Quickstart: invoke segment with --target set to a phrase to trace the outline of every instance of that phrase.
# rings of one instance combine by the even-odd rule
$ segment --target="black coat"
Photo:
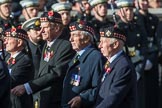
[[[57,38],[49,50],[54,53],[53,54],[48,62],[44,60],[44,54],[42,54],[41,60],[40,63],[40,67],[38,75],[38,78],[35,79],[29,82],[29,84],[34,94],[35,93],[37,92],[37,100],[38,98],[40,108],[51,108],[56,107],[54,108],[60,107],[61,97],[63,80],[67,70],[69,61],[71,60],[75,53],[73,49],[72,51],[72,47],[69,41],[58,38],[58,40]],[[46,44],[43,50],[43,53],[45,52]]]
[[[31,59],[27,54],[22,51],[16,56],[15,61],[15,63],[11,64],[8,65],[9,73],[10,71],[11,83],[11,89],[15,87],[16,86],[26,83],[28,81],[32,80],[34,76],[34,71],[33,64]],[[11,96],[12,108],[32,108],[33,104],[32,96],[25,93],[24,95],[20,96],[16,96],[11,94]]]

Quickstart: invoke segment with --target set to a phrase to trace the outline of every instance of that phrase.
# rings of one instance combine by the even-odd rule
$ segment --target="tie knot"
[[[108,62],[107,60],[104,66],[105,70],[109,68],[110,64],[109,60]]]
[[[16,62],[15,58],[11,57],[7,60],[7,64],[15,64]]]
[[[46,48],[47,51],[50,51],[50,48],[52,47],[48,46]]]
[[[104,68],[106,73],[110,73],[111,72],[110,63],[111,62],[107,61],[104,66]]]

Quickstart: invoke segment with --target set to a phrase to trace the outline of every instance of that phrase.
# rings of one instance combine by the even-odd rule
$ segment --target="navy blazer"
[[[118,56],[111,64],[110,62],[110,69],[111,69],[110,73],[107,74],[105,79],[104,81],[100,83],[99,91],[97,95],[97,98],[95,108],[135,108],[136,104],[136,74],[134,68],[132,64],[127,57],[124,52]]]
[[[94,48],[92,47],[90,47],[86,49],[84,53],[80,56],[79,60],[75,63],[73,62],[74,58],[69,64],[69,68],[67,72],[66,76],[64,80],[63,86],[62,101],[62,106],[68,106],[68,102],[73,98],[80,95],[82,100],[82,108],[87,107],[85,108],[90,108],[94,102],[94,98],[95,92],[97,88],[97,82],[99,78],[99,76],[102,70],[102,56],[100,52]],[[79,86],[75,86],[71,84],[70,83],[72,76],[72,74],[75,74],[80,76],[81,77]]]

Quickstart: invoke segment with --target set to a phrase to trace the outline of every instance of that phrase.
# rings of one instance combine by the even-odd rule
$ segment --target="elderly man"
[[[62,101],[62,106],[63,108],[68,106],[70,108],[90,108],[93,106],[94,102],[94,98],[98,80],[102,69],[102,56],[100,52],[93,46],[94,35],[94,31],[92,27],[87,23],[83,21],[78,21],[80,22],[75,22],[70,24],[71,35],[70,40],[71,43],[73,48],[77,53],[75,57],[73,59],[69,64],[69,68],[67,72],[66,76],[64,80],[63,88]]]
[[[33,65],[32,61],[30,57],[31,57],[29,50],[30,49],[26,50],[27,40],[27,35],[26,31],[23,30],[18,28],[12,28],[5,31],[5,40],[6,50],[10,55],[9,54],[6,58],[6,62],[7,62],[10,75],[11,81],[10,88],[12,89],[16,86],[22,84],[23,84],[28,81],[32,80],[34,76]],[[33,106],[33,102],[32,97],[31,95],[24,94],[20,96],[17,96],[13,94],[11,94],[11,103],[12,108],[30,108]]]
[[[103,55],[107,58],[107,62],[105,64],[103,72],[104,71],[105,72],[102,78],[98,88],[99,88],[97,96],[95,108],[136,108],[136,74],[133,65],[130,61],[126,54],[124,53],[123,49],[126,38],[125,34],[123,31],[116,27],[105,27],[100,30],[100,34],[101,38],[100,39],[99,47]]]
[[[60,108],[61,104],[61,97],[63,80],[67,70],[69,61],[71,60],[75,53],[71,46],[70,42],[59,37],[62,35],[62,24],[61,15],[56,12],[50,11],[48,12],[44,12],[41,17],[41,31],[43,38],[43,40],[46,40],[46,43],[43,49],[43,53],[41,57],[40,66],[38,74],[38,77],[31,81],[23,85],[18,86],[13,89],[12,92],[17,95],[21,95],[25,92],[27,92],[27,94],[32,94],[37,92],[37,93],[38,107],[41,108],[51,108],[55,107],[56,108]]]
[[[39,5],[38,0],[21,0],[20,2],[20,6],[21,5],[23,9],[22,10],[22,14],[26,21],[27,20],[31,18],[36,17],[37,17],[38,13],[38,7]]]

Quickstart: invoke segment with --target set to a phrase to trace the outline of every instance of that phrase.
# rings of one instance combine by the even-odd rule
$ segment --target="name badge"
[[[79,86],[80,82],[80,78],[82,78],[80,76],[76,74],[72,74],[70,84],[74,86]]]

